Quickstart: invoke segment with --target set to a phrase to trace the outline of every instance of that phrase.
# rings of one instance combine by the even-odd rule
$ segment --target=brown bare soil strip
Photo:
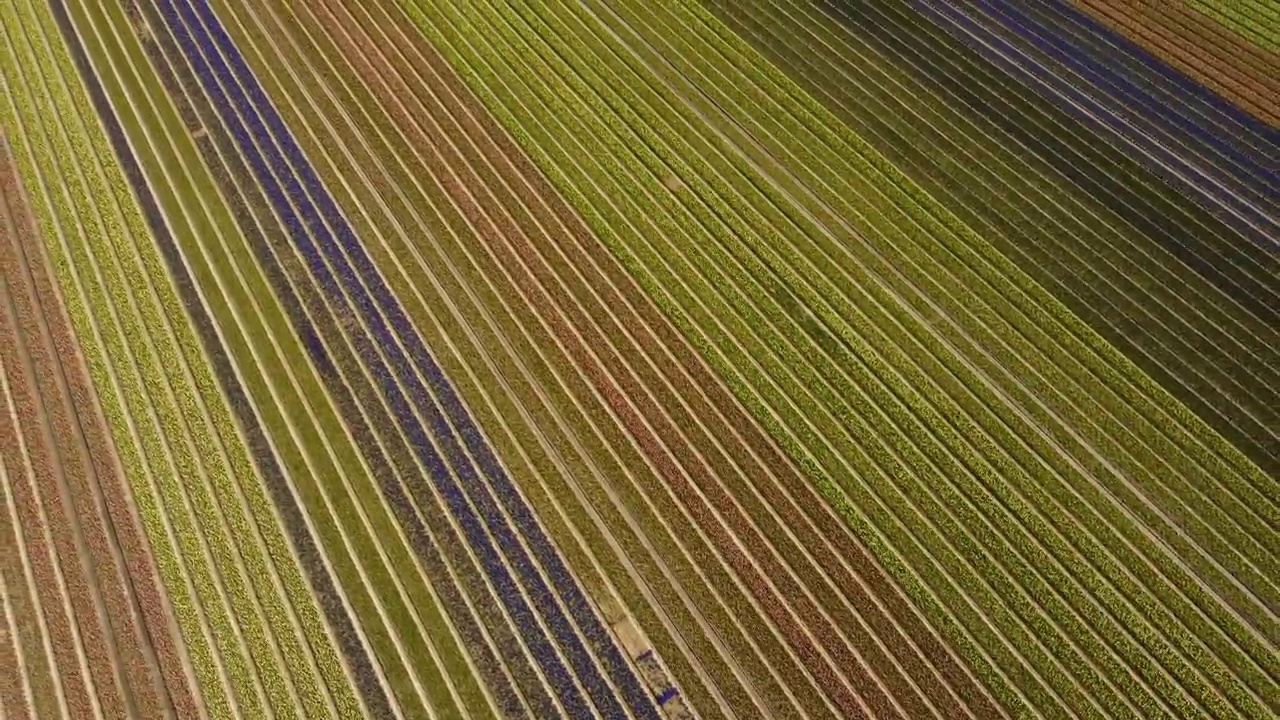
[[[664,478],[844,715],[863,716],[863,701],[875,717],[927,715],[920,691],[947,717],[996,714],[995,706],[916,616],[881,571],[739,406],[594,237],[420,36],[406,43],[401,35],[387,41],[368,37],[349,14],[332,4],[322,15],[331,35],[422,154],[460,174],[461,181],[439,180],[528,302],[535,306],[559,342],[607,402]],[[429,96],[432,91],[420,78],[399,76],[393,63],[373,48],[395,48],[422,77],[446,87],[473,116],[452,117]],[[508,187],[484,180],[448,143],[460,133],[477,144]],[[431,136],[399,103],[421,99],[419,109],[435,117],[444,131]],[[875,640],[878,636],[915,682],[914,688]],[[892,617],[879,608],[869,589],[895,610]],[[519,227],[508,213],[532,212]],[[806,559],[803,548],[814,549],[816,567]],[[343,33],[349,33],[366,49],[356,49]],[[571,277],[563,268],[576,268],[584,277]],[[796,566],[800,583],[782,560]],[[894,619],[908,627],[909,640]]]
[[[8,287],[10,320],[0,344],[18,413],[18,428],[10,427],[5,439],[23,437],[58,555],[103,717],[196,717],[200,716],[171,633],[171,618],[146,545],[128,499],[126,487],[74,337],[25,202],[22,186],[6,152],[0,160],[0,171],[9,229],[0,252],[0,265]],[[55,642],[55,654],[65,654],[75,649],[69,638]],[[85,702],[88,698],[73,692],[67,698]],[[85,717],[77,707],[72,705],[73,717]]]
[[[45,481],[41,464],[45,451],[43,439],[26,437],[24,430],[29,431],[34,401],[21,352],[21,335],[15,311],[7,297],[21,291],[22,285],[15,286],[6,272],[3,276],[6,291],[0,324],[0,364],[4,371],[11,407],[0,410],[0,456],[9,469],[10,491],[27,552],[27,563],[33,579],[35,598],[44,612],[45,629],[53,649],[53,662],[72,717],[95,718],[87,677],[82,671],[72,617],[68,614],[58,578],[56,547],[51,545],[37,485]],[[37,621],[34,615],[19,617],[19,624]],[[58,514],[54,512],[53,533],[59,529]],[[6,240],[6,246],[13,246],[12,241]]]
[[[34,619],[36,615],[25,573],[12,512],[12,502],[8,490],[10,481],[7,467],[0,458],[0,539],[0,600],[4,609],[0,622],[0,668],[12,668],[0,675],[0,717],[16,720],[29,720],[35,718],[30,695],[34,695],[42,716],[51,716],[52,710],[49,706],[54,697],[53,682],[43,651],[43,636]],[[0,293],[8,293],[8,286],[0,275]],[[7,384],[4,391],[3,413],[8,411]]]
[[[1076,4],[1116,31],[1124,34],[1164,61],[1208,87],[1241,109],[1273,126],[1280,125],[1280,59],[1229,31],[1182,3],[1154,3],[1149,0],[1073,0]]]

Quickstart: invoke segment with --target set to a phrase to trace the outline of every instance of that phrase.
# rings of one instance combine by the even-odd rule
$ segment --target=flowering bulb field
[[[663,720],[1259,719],[1280,717],[1280,4],[1267,0],[7,0],[0,11],[0,477],[6,511],[0,517],[0,718],[7,720],[593,718]]]

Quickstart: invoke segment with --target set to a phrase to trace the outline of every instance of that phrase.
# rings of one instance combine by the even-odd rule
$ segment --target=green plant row
[[[1273,0],[1185,0],[1191,7],[1255,43],[1260,47],[1271,53],[1280,53],[1280,9]]]
[[[596,420],[580,417],[584,410],[561,390],[571,360],[546,360],[559,354],[558,349],[546,343],[546,335],[531,336],[526,329],[542,322],[521,297],[496,295],[493,279],[502,275],[489,258],[458,242],[472,232],[433,183],[423,183],[397,159],[415,155],[385,114],[360,112],[358,136],[381,139],[378,156],[370,159],[391,173],[391,183],[378,185],[382,193],[364,183],[355,184],[352,203],[369,209],[384,204],[383,213],[352,214],[357,223],[373,222],[361,233],[389,241],[373,246],[378,263],[385,268],[401,266],[408,276],[388,272],[389,279],[434,347],[460,349],[441,353],[450,378],[457,378],[470,406],[479,412],[490,438],[498,442],[503,454],[549,524],[560,547],[567,550],[575,568],[590,568],[593,562],[604,564],[603,572],[618,583],[627,573],[612,553],[594,560],[584,554],[574,533],[586,534],[590,548],[608,547],[597,526],[582,507],[569,501],[576,491],[566,484],[527,423],[511,422],[521,416],[513,400],[533,409],[545,404],[534,388],[541,385],[570,424],[569,435],[562,436],[550,452],[571,465],[573,478],[592,499],[597,510],[617,512],[600,484],[602,476],[626,476],[609,445],[629,455],[634,452],[624,436],[616,435],[615,422],[596,407],[585,408]],[[355,116],[351,109],[377,107],[377,101],[358,83],[348,83],[331,75],[328,85],[355,94],[330,101],[311,84],[309,94],[322,108],[320,115],[341,123],[338,107]],[[619,590],[668,662],[678,651],[663,639],[669,634],[635,587],[625,582]],[[319,144],[329,148],[311,153],[334,176],[350,169],[328,164],[344,153],[334,138],[351,136],[338,130],[319,131]],[[665,600],[664,610],[681,605],[659,567],[646,571],[651,584]],[[433,242],[405,246],[395,222],[406,228],[426,227]],[[625,520],[607,525],[627,547],[631,558],[649,555],[630,533],[618,533]],[[535,384],[514,383],[518,397],[484,388],[498,388],[523,373],[521,362],[535,374]],[[697,654],[709,662],[715,651],[698,630],[685,638],[706,649]],[[634,510],[648,507],[643,494],[632,494],[629,483],[616,486],[630,496],[626,506]],[[655,515],[645,525],[659,530],[649,540],[667,545],[671,542]],[[608,595],[590,571],[583,578],[594,595]],[[498,364],[499,377],[477,362],[463,360],[488,356]],[[457,312],[470,319],[471,329],[482,334],[472,341],[458,321]],[[682,574],[687,588],[704,583],[685,565]],[[299,127],[314,123],[316,114],[297,110]],[[497,334],[474,319],[487,316],[497,324]],[[525,470],[525,452],[536,458],[540,468]],[[324,30],[306,22],[311,38],[322,38]],[[297,97],[297,86],[280,87],[279,95]],[[425,309],[447,307],[450,302],[461,306],[453,313]],[[681,556],[678,547],[661,555],[670,561]],[[587,441],[590,460],[573,444]],[[612,437],[603,443],[596,429],[605,427]],[[477,310],[468,310],[470,293],[476,293]],[[403,196],[412,187],[424,202]],[[456,269],[424,274],[421,267]],[[644,461],[638,458],[625,464],[643,469]],[[695,677],[691,671],[680,675],[683,683]],[[517,443],[508,444],[507,432],[519,437]],[[328,49],[329,57],[341,57],[341,50]],[[406,261],[417,254],[422,256],[422,264]],[[590,394],[590,389],[573,388],[570,392]],[[291,64],[301,69],[309,63],[299,60]],[[644,483],[662,492],[651,478]],[[414,206],[432,209],[419,215]],[[395,149],[385,149],[384,142],[395,143]],[[690,618],[683,627],[697,628]],[[365,163],[359,156],[346,162]],[[307,135],[303,145],[317,141]],[[507,357],[517,351],[522,359]],[[568,524],[559,517],[567,512]],[[576,377],[570,385],[582,384]],[[504,342],[501,337],[519,339]]]
[[[1130,534],[1133,542],[1139,546],[1150,543],[1137,528],[1133,528]],[[966,381],[962,386],[954,388],[952,394],[965,392],[965,387],[975,387],[980,384],[973,381]],[[707,83],[718,88],[729,86],[722,78],[718,77]],[[1022,461],[1023,467],[1034,467],[1035,457],[1023,457]],[[846,189],[841,189],[837,194],[836,203],[840,199],[850,197],[851,193]],[[1058,468],[1065,477],[1070,477],[1073,473],[1070,466]],[[1016,418],[1005,417],[1002,421],[1013,427],[1017,426]],[[1017,438],[1005,438],[1002,444],[1009,446],[1011,442],[1016,450]],[[1234,618],[1219,613],[1219,620],[1235,623]],[[816,167],[816,159],[810,157],[804,167]],[[792,129],[787,137],[802,138],[801,134]],[[932,377],[947,377],[946,373],[931,372],[927,374]],[[1033,504],[1038,506],[1048,501],[1048,496],[1041,500],[1033,500]],[[963,377],[964,373],[963,368],[952,368],[958,376]],[[945,358],[946,354],[935,347],[933,352],[939,356]],[[890,363],[897,368],[905,360],[899,359]],[[1107,499],[1099,498],[1096,502],[1101,502],[1103,507],[1108,507]],[[740,63],[733,67],[751,67],[743,61],[735,60]],[[912,385],[918,385],[926,380],[919,378],[912,381]],[[852,310],[846,307],[841,313],[842,317],[848,315]],[[1047,455],[1052,451],[1047,448],[1041,448],[1040,453]],[[1190,593],[1199,590],[1198,586],[1192,583]],[[822,147],[836,147],[829,140]],[[902,322],[909,327],[910,321],[899,318],[898,322]],[[825,274],[829,275],[835,272],[834,268],[828,268]],[[963,303],[957,303],[957,309],[963,313]],[[901,241],[897,241],[893,244],[895,248],[904,245]],[[921,308],[921,314],[927,316],[928,308]],[[718,99],[722,106],[728,104],[728,100]],[[1212,605],[1214,601],[1209,597],[1204,600]],[[859,285],[865,286],[865,282],[859,281],[854,282]],[[998,424],[993,431],[998,433],[1000,429]],[[1122,559],[1122,564],[1127,565],[1130,561]],[[977,412],[982,412],[982,407],[978,406]],[[1116,553],[1122,553],[1124,548],[1120,548]],[[846,209],[845,213],[850,213],[853,209]],[[1005,362],[1012,362],[1015,358],[1011,358]],[[810,141],[810,146],[818,144]],[[1232,538],[1238,542],[1240,538]],[[883,322],[876,325],[884,326]],[[759,103],[754,107],[760,107]],[[1255,530],[1261,531],[1261,527]],[[971,299],[968,304],[972,305]],[[988,403],[992,403],[989,398]]]
[[[152,111],[130,115],[128,124],[136,138],[168,138],[168,146],[145,145],[154,168],[171,180],[162,199],[187,225],[188,232],[176,232],[196,281],[207,297],[229,352],[269,434],[345,600],[394,695],[391,701],[413,716],[429,712],[418,673],[430,673],[436,662],[437,632],[448,628],[430,620],[438,610],[417,562],[353,441],[283,312],[258,263],[207,168],[201,164],[195,144],[154,74],[146,71],[147,60],[135,38],[126,35],[121,50],[140,74],[124,78],[129,93]],[[360,717],[363,712],[340,662],[325,662],[325,676],[341,717]],[[314,645],[331,641],[321,618],[314,618],[307,631]],[[428,691],[433,695],[451,692],[448,686],[434,681]],[[380,677],[360,677],[357,683],[382,683]],[[123,13],[115,12],[111,22],[124,27]],[[483,702],[468,710],[482,713]]]
[[[1265,400],[1279,377],[1266,361],[1267,351],[1280,337],[1114,212],[1078,190],[1055,169],[992,140],[993,129],[953,108],[904,70],[924,62],[946,63],[932,38],[910,38],[914,30],[888,6],[863,14],[868,26],[854,35],[822,12],[806,5],[763,1],[744,3],[708,3],[715,13],[751,41],[915,180],[1075,309],[1155,372],[1163,372],[1165,384],[1186,387],[1178,396],[1224,418],[1236,418],[1252,437],[1265,436],[1267,419],[1275,416]],[[993,80],[967,68],[954,68],[953,76],[964,76],[970,87],[984,87]],[[1057,126],[1032,123],[1030,116],[1019,113],[1012,116],[1054,139],[1065,132]],[[1165,218],[1189,238],[1203,231],[1174,214]],[[897,47],[890,56],[885,38],[896,36]],[[1130,177],[1129,187],[1140,187],[1139,180]]]
[[[699,263],[700,268],[709,273],[712,271],[708,268],[721,267],[731,267],[731,264],[726,264],[721,260],[717,260],[713,258],[712,261]],[[606,132],[588,130],[584,133],[579,132],[575,133],[571,132],[571,135],[580,139],[584,137],[590,137],[595,138],[608,137],[608,132]],[[580,111],[570,109],[555,113],[560,119],[569,118],[575,118],[582,114]],[[518,48],[511,51],[515,54],[510,57],[523,57],[528,55],[524,48]],[[686,175],[682,173],[681,176],[686,183],[697,182],[696,175]],[[759,273],[750,273],[758,277],[768,277],[769,273],[768,268],[756,268],[764,271]],[[629,199],[634,196],[637,192],[631,191],[626,193],[626,197]],[[665,166],[669,168],[672,167],[679,168],[678,164],[671,162]],[[655,168],[654,172],[659,178],[664,174]],[[651,123],[637,123],[641,128],[649,126]],[[618,156],[625,156],[628,150],[620,150]],[[561,56],[571,56],[571,52],[565,51]],[[561,166],[564,167],[573,164],[561,162]],[[711,282],[717,286],[720,284],[713,278]],[[597,157],[601,156],[601,153],[590,153]],[[618,112],[624,112],[625,108],[621,110],[614,108]],[[547,35],[553,35],[556,33],[547,33]],[[568,95],[568,93],[559,93],[562,95]],[[643,130],[637,130],[637,132],[643,132]],[[695,178],[691,182],[690,177]],[[650,213],[651,217],[656,214]],[[747,284],[752,284],[749,280]],[[711,220],[712,224],[716,221]]]

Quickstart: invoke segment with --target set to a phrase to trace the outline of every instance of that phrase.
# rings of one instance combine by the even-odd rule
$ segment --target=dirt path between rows
[[[5,286],[0,352],[9,403],[0,420],[0,448],[8,473],[18,527],[13,531],[25,539],[33,593],[41,606],[56,669],[70,717],[196,718],[200,716],[180,658],[171,616],[87,371],[26,201],[27,196],[6,142],[0,136],[0,185],[4,218],[0,240],[0,272]],[[29,678],[35,707],[48,707],[58,699],[35,695],[57,691],[47,678]],[[23,624],[41,621],[26,614],[14,613],[21,637]],[[18,640],[23,655],[40,652]],[[6,575],[6,592],[14,592]]]

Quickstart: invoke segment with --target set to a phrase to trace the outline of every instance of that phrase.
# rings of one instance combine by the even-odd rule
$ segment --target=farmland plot
[[[1007,2],[511,0],[22,0],[3,16],[0,368],[3,491],[0,662],[22,670],[0,689],[4,717],[383,718],[1265,718],[1280,710],[1280,510],[1276,219],[1266,3],[1188,3],[1155,15],[1133,3]]]

